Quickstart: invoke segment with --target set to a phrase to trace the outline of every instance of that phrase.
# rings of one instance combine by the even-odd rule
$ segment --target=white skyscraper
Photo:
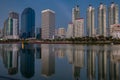
[[[87,36],[92,37],[96,36],[95,35],[95,13],[94,9],[90,4],[87,10]]]
[[[118,24],[119,22],[119,6],[116,4],[112,2],[110,7],[108,9],[108,30],[109,30],[110,26],[114,24]],[[110,35],[110,34],[109,33],[109,35]],[[109,31],[108,31],[108,32],[109,32]]]
[[[106,6],[102,4],[100,4],[98,11],[98,25],[99,29],[98,27],[99,35],[107,36],[106,33]]]
[[[72,22],[73,22],[78,18],[80,18],[80,12],[78,4],[77,6],[74,6],[76,7],[72,9]]]
[[[74,25],[74,30],[73,28],[74,32],[73,30],[74,34],[74,37],[83,37],[84,35],[84,19],[80,18],[78,18],[77,20],[76,18]]]
[[[49,9],[45,9],[47,10],[44,10],[40,13],[42,13],[42,24],[41,22],[42,26],[41,24],[42,28],[42,39],[53,39],[53,38],[55,35],[55,12]]]

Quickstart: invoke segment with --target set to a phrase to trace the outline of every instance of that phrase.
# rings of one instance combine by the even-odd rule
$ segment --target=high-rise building
[[[65,28],[59,28],[58,31],[58,36],[61,38],[65,38],[65,34],[66,34]]]
[[[94,9],[90,4],[87,10],[87,36],[92,37],[96,36],[95,35],[95,13]]]
[[[76,37],[83,37],[84,35],[84,19],[83,18],[79,18],[75,20],[74,25],[74,30],[73,28],[74,32],[73,30],[74,34],[73,32],[75,38]]]
[[[69,23],[68,26],[66,34],[67,39],[68,38],[72,38],[73,36],[73,23]]]
[[[10,12],[9,14],[9,18],[12,18],[13,20],[12,30],[13,29],[12,31],[13,35],[13,39],[18,39],[19,37],[19,14],[15,12]]]
[[[69,31],[67,30],[67,35],[68,39],[70,37],[83,37],[84,33],[84,19],[80,18],[80,12],[78,4],[77,6],[74,6],[76,7],[72,9],[72,24],[69,24],[70,27],[74,26],[73,27],[72,35],[70,36],[68,33]],[[68,29],[69,29],[69,28],[68,27]],[[70,33],[71,33],[72,32],[70,32]]]
[[[110,26],[114,24],[118,24],[119,22],[119,6],[113,2],[112,2],[110,7],[108,9],[108,33],[109,31]],[[110,35],[109,32],[108,35]]]
[[[47,10],[44,10],[41,12],[42,16],[42,21],[41,19],[42,23],[41,22],[42,26],[41,24],[42,28],[42,39],[53,39],[55,35],[55,12],[49,9],[45,9]]]
[[[35,11],[31,8],[25,8],[23,12],[22,11],[21,20],[21,38],[31,38],[35,37]]]
[[[15,12],[10,12],[9,15],[9,17],[5,20],[4,24],[3,33],[4,38],[9,39],[19,39],[19,14]]]
[[[99,31],[99,35],[106,36],[106,24],[107,26],[106,21],[106,6],[105,5],[101,3],[98,10],[98,25],[99,29],[98,29]]]
[[[73,22],[78,18],[80,18],[80,10],[78,5],[76,6],[74,6],[76,7],[72,9],[72,22]]]

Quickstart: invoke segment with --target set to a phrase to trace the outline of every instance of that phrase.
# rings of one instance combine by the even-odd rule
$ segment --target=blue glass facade
[[[24,10],[21,17],[21,38],[31,38],[35,36],[35,13],[33,9],[31,8],[28,8],[24,9]]]

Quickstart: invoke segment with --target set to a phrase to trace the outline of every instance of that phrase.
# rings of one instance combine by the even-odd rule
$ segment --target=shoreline
[[[27,44],[25,43],[30,44],[120,44],[120,42],[118,41],[93,41],[95,42],[91,41],[44,41],[34,40],[31,40],[27,41],[0,41],[0,44],[23,44],[21,43]]]

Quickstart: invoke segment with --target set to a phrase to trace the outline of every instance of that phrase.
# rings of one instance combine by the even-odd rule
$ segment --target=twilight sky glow
[[[28,7],[30,7],[34,9],[35,10],[36,18],[36,27],[40,27],[41,23],[41,11],[45,9],[49,9],[47,8],[54,10],[56,13],[56,27],[63,27],[67,28],[68,23],[71,22],[71,14],[72,16],[71,12],[73,7],[77,4],[80,6],[80,17],[85,19],[86,17],[86,11],[89,4],[91,4],[96,10],[101,2],[108,6],[109,6],[111,2],[114,2],[118,4],[120,8],[120,0],[0,0],[0,27],[3,27],[3,23],[6,18],[7,20],[8,14],[10,11],[14,11],[18,13],[19,13],[21,19],[21,14],[24,9]]]

